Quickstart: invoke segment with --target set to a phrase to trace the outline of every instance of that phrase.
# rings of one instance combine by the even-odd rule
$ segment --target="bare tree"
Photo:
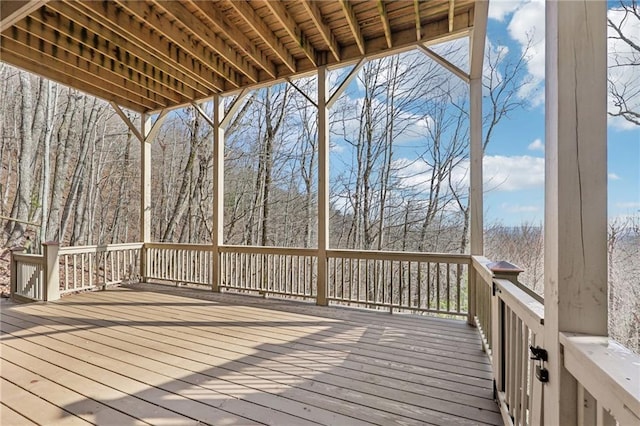
[[[613,108],[608,112],[610,116],[623,118],[630,123],[640,126],[640,81],[636,78],[628,78],[638,74],[636,67],[640,67],[640,37],[636,31],[640,26],[640,6],[636,0],[621,0],[617,6],[610,10],[608,19],[609,39],[614,41],[614,48],[609,50],[609,76],[608,81],[609,93]]]

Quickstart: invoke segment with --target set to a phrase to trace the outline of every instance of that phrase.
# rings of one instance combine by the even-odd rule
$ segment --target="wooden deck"
[[[497,406],[492,399],[490,364],[481,350],[477,332],[462,321],[367,312],[360,310],[317,307],[313,305],[163,286],[139,285],[130,287],[70,296],[51,304],[1,305],[1,425],[53,425],[74,424],[125,425],[142,424],[167,425],[198,424],[231,425],[267,424],[284,425],[324,424],[333,425],[503,424]]]

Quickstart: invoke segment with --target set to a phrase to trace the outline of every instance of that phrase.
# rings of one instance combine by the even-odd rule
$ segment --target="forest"
[[[422,53],[415,51],[367,62],[330,112],[330,247],[337,248],[430,252],[467,253],[469,224],[468,191],[469,126],[467,85]],[[0,131],[2,244],[5,248],[31,241],[36,251],[41,241],[58,241],[63,245],[83,245],[138,241],[139,235],[140,177],[140,143],[108,103],[0,63]],[[309,77],[252,91],[235,114],[225,136],[224,244],[293,247],[316,247],[317,205],[317,109],[312,103],[318,86],[315,77]],[[210,243],[212,231],[213,163],[212,129],[194,106],[170,112],[152,145],[152,241]],[[640,343],[640,215],[611,219],[608,239],[611,333],[617,340],[639,352]],[[499,48],[488,49],[484,83],[484,148],[490,144],[493,132],[514,111],[527,107],[527,100],[518,97],[518,87],[525,78],[526,51],[514,57]],[[485,226],[485,249],[487,258],[512,262],[525,270],[520,280],[539,294],[543,293],[543,225],[528,222],[515,227],[489,222]],[[465,68],[465,42],[433,47],[436,52]],[[331,71],[329,77],[332,88],[338,85],[349,68]],[[3,248],[2,267],[6,273],[7,251]],[[204,103],[201,108],[212,114],[212,103]],[[140,117],[128,112],[130,119],[139,125]]]

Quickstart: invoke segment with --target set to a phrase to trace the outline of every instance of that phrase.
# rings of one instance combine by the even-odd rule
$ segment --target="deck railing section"
[[[220,246],[220,287],[229,290],[236,290],[303,298],[314,298],[317,294],[317,253],[316,249],[269,247],[241,246]]]
[[[492,352],[491,347],[493,335],[492,336],[493,294],[493,272],[488,268],[489,260],[480,256],[472,256],[472,274],[475,281],[475,300],[471,302],[475,304],[476,311],[475,324],[481,336],[484,351],[485,351],[491,360]]]
[[[212,262],[213,250],[211,245],[205,244],[183,244],[161,243],[145,243],[144,246],[146,254],[146,265],[145,278],[187,284],[194,284],[207,286],[211,286],[212,280]]]
[[[12,296],[30,301],[35,301],[44,300],[46,292],[44,274],[45,260],[43,255],[27,254],[16,252],[12,252],[12,263],[11,292]]]
[[[394,311],[413,312],[425,312],[463,317],[467,313],[468,267],[470,260],[468,255],[372,251],[340,250],[328,250],[328,299],[335,303]]]
[[[486,259],[481,257],[473,257],[473,267],[477,278],[476,297],[476,323],[483,339],[483,345],[490,357],[492,364],[497,398],[506,424],[520,425],[525,426],[542,424],[542,405],[542,382],[535,377],[536,361],[531,358],[530,347],[543,346],[544,306],[540,298],[523,288],[522,284],[517,282],[517,273],[494,272]]]
[[[598,425],[640,425],[640,356],[632,352],[627,348],[604,336],[591,336],[567,333],[560,333],[559,339],[564,349],[564,366],[577,381],[577,399],[578,403],[577,412],[578,424],[585,425],[589,424]]]
[[[59,249],[59,265],[60,291],[61,295],[78,291],[90,290],[120,283],[137,281],[139,277],[139,264],[143,243],[125,243],[121,244],[95,245],[87,246],[63,247]]]

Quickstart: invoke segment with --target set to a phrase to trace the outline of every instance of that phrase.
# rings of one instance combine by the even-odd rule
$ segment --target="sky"
[[[545,143],[544,108],[544,2],[536,0],[520,1],[491,0],[487,33],[489,48],[504,46],[513,54],[521,52],[530,36],[533,43],[530,50],[531,58],[527,66],[529,84],[521,87],[519,95],[529,100],[528,108],[516,112],[501,122],[485,153],[484,165],[485,183],[485,224],[499,221],[507,225],[516,225],[524,221],[542,225],[544,214],[544,149]],[[640,127],[629,123],[620,118],[609,118],[608,123],[608,211],[610,219],[640,213]],[[632,76],[627,67],[623,74],[613,76],[628,81],[640,81],[640,69],[635,70]],[[634,28],[629,28],[631,36],[640,42],[640,27],[636,24]],[[620,52],[623,47],[610,40],[609,51],[616,50]],[[609,18],[620,18],[615,11],[609,11]]]

